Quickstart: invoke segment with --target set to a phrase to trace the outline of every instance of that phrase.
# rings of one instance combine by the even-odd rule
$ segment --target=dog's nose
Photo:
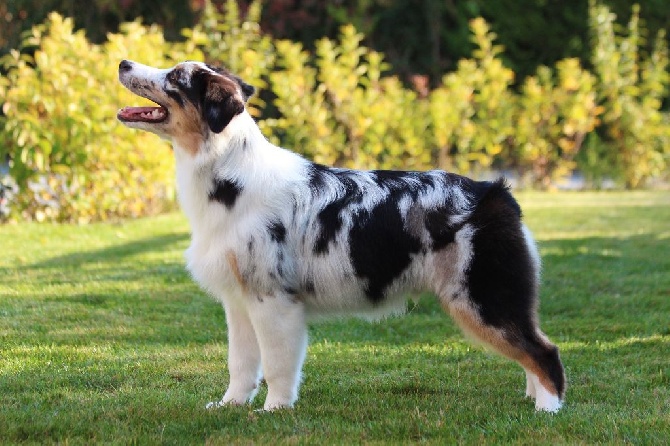
[[[132,63],[126,60],[122,60],[119,65],[119,71],[121,72],[128,71],[132,70]]]

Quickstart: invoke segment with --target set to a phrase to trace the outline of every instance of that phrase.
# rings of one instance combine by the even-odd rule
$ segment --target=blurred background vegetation
[[[668,28],[670,24],[670,3],[665,0],[645,0],[637,6],[628,1],[488,0],[341,0],[329,2],[313,0],[244,1],[158,0],[0,0],[0,177],[0,218],[81,222],[153,214],[174,206],[172,158],[167,145],[153,136],[119,126],[114,118],[117,107],[138,102],[115,79],[119,59],[133,58],[149,65],[168,66],[188,58],[227,66],[261,91],[249,104],[264,131],[273,142],[293,149],[319,162],[362,168],[445,169],[481,177],[502,172],[526,186],[553,188],[578,171],[590,187],[600,187],[606,182],[631,189],[667,182],[670,153],[670,119],[668,113]]]

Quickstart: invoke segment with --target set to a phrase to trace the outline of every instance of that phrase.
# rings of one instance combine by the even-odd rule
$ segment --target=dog
[[[172,143],[176,164],[178,198],[192,229],[192,240],[186,252],[187,268],[199,285],[223,304],[228,330],[230,383],[221,400],[207,404],[208,408],[251,403],[263,378],[268,388],[264,411],[295,406],[307,350],[307,320],[328,316],[356,315],[373,320],[404,312],[407,293],[430,290],[466,334],[521,365],[526,375],[526,395],[534,400],[537,411],[557,412],[563,404],[566,381],[558,350],[539,329],[537,313],[540,260],[534,240],[521,219],[521,210],[504,181],[481,182],[443,171],[362,171],[322,166],[268,142],[245,106],[255,89],[230,72],[198,62],[186,61],[168,69],[158,69],[123,59],[119,66],[119,81],[133,93],[158,104],[154,107],[124,107],[116,115],[125,126],[152,132]]]

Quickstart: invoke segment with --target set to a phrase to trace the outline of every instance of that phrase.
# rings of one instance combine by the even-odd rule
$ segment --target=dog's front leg
[[[286,295],[263,296],[249,303],[249,314],[260,346],[263,374],[268,386],[268,393],[263,409],[269,411],[280,408],[291,408],[298,397],[298,390],[300,383],[302,366],[305,358],[307,346],[307,331],[304,306],[302,302],[297,301]]]
[[[230,379],[228,388],[221,401],[209,403],[207,408],[220,407],[226,405],[241,405],[252,401],[258,391],[260,375],[261,354],[254,330],[246,308],[240,303],[225,304],[225,311],[228,330],[228,364]]]

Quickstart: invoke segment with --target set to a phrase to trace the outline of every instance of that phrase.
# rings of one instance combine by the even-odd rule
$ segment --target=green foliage
[[[381,77],[387,66],[381,54],[361,46],[362,35],[356,32],[353,26],[343,26],[339,43],[325,38],[317,42],[315,66],[310,66],[308,54],[299,45],[286,41],[277,42],[278,69],[270,77],[272,90],[276,97],[275,104],[281,115],[279,119],[269,120],[265,125],[279,136],[280,142],[312,156],[316,161],[360,168],[371,167],[388,168],[402,166],[406,168],[426,168],[430,163],[430,154],[424,134],[428,125],[424,104],[417,101],[416,93],[404,88],[396,77]]]
[[[586,135],[594,129],[598,122],[597,116],[603,111],[596,101],[594,76],[582,68],[577,59],[565,59],[557,64],[556,77],[548,67],[540,67],[536,75],[525,80],[519,100],[519,105],[515,121],[514,141],[516,150],[510,154],[510,158],[516,158],[516,166],[519,172],[531,177],[531,181],[542,187],[549,187],[552,181],[557,180],[569,174],[576,166],[575,159],[583,145]]]
[[[309,65],[311,56],[303,50],[300,44],[284,40],[276,42],[277,58],[277,67],[270,75],[272,91],[276,97],[274,104],[281,114],[278,119],[272,118],[261,121],[261,127],[268,133],[273,134],[275,142],[305,154],[317,162],[328,164],[338,159],[333,150],[334,146],[340,148],[344,146],[345,138],[344,133],[336,133],[325,101],[324,86],[317,87],[317,69]]]
[[[576,58],[558,62],[555,75],[548,67],[541,67],[536,76],[527,78],[519,95],[512,88],[514,73],[503,65],[501,58],[502,48],[494,44],[495,36],[482,18],[470,22],[477,49],[473,52],[474,58],[461,60],[456,71],[445,76],[442,86],[430,93],[430,113],[435,144],[438,148],[437,165],[445,169],[467,172],[493,166],[516,169],[527,176],[538,186],[547,187],[554,181],[570,173],[575,166],[574,158],[582,146],[585,135],[594,129],[600,109],[596,103],[593,76],[581,68]]]
[[[150,134],[130,131],[116,122],[115,113],[120,106],[136,102],[137,98],[119,85],[116,79],[116,67],[122,58],[135,58],[146,63],[160,66],[173,63],[171,58],[182,59],[187,55],[182,47],[166,44],[158,27],[142,27],[137,21],[123,25],[121,34],[110,35],[105,45],[95,45],[88,42],[82,31],[74,32],[72,21],[53,13],[45,24],[34,28],[24,44],[38,48],[32,57],[14,51],[4,59],[9,81],[4,104],[4,133],[12,142],[0,148],[0,157],[11,155],[11,173],[23,191],[19,197],[26,218],[84,222],[95,219],[151,214],[164,209],[173,195],[171,166],[173,162],[167,147]],[[33,187],[27,187],[30,181],[39,180]]]
[[[598,80],[597,91],[605,110],[603,115],[604,131],[602,137],[607,146],[595,145],[589,147],[599,152],[587,158],[599,163],[606,163],[631,188],[643,186],[648,179],[658,175],[666,169],[670,152],[670,128],[662,121],[661,104],[670,84],[668,48],[664,29],[657,34],[651,54],[645,59],[640,49],[644,34],[640,24],[638,4],[633,6],[633,13],[625,33],[616,33],[615,15],[606,7],[591,0],[589,4],[589,17],[593,42],[592,63]]]
[[[503,65],[502,60],[498,57],[502,51],[501,47],[494,44],[495,34],[491,32],[487,23],[482,18],[471,21],[473,40],[477,47],[473,53],[474,58],[461,60],[456,71],[445,76],[442,87],[433,93],[430,108],[435,136],[439,148],[438,165],[443,168],[455,168],[463,173],[479,168],[487,168],[491,166],[496,156],[502,152],[505,141],[513,131],[514,96],[510,89],[515,74]]]
[[[441,86],[433,90],[406,88],[396,76],[387,75],[390,68],[383,55],[363,45],[363,35],[350,25],[341,28],[338,40],[320,39],[311,53],[297,43],[269,38],[260,31],[261,2],[252,2],[243,18],[235,0],[228,0],[223,14],[207,3],[199,24],[183,32],[184,43],[166,43],[160,29],[133,22],[123,24],[119,34],[110,34],[104,45],[91,44],[81,30],[75,33],[72,21],[53,13],[45,24],[35,27],[23,42],[24,52],[14,50],[2,59],[8,74],[0,80],[4,116],[0,116],[0,160],[9,154],[11,174],[19,184],[18,205],[26,218],[77,222],[156,213],[172,203],[172,159],[165,145],[150,134],[129,130],[115,122],[116,108],[139,100],[116,82],[118,60],[129,57],[153,66],[169,66],[183,59],[205,60],[224,65],[261,90],[251,101],[251,111],[268,137],[321,163],[360,168],[445,169],[467,174],[497,169],[515,169],[536,186],[550,187],[577,167],[601,178],[613,172],[632,188],[666,172],[670,148],[670,128],[660,108],[668,87],[668,50],[664,33],[657,34],[654,49],[646,58],[641,50],[644,33],[635,7],[626,34],[616,33],[613,14],[592,1],[590,8],[594,50],[593,75],[575,59],[563,59],[553,68],[541,67],[517,87],[514,72],[503,64],[503,50],[484,18],[470,21],[473,57],[459,61],[457,69],[443,77]]]

